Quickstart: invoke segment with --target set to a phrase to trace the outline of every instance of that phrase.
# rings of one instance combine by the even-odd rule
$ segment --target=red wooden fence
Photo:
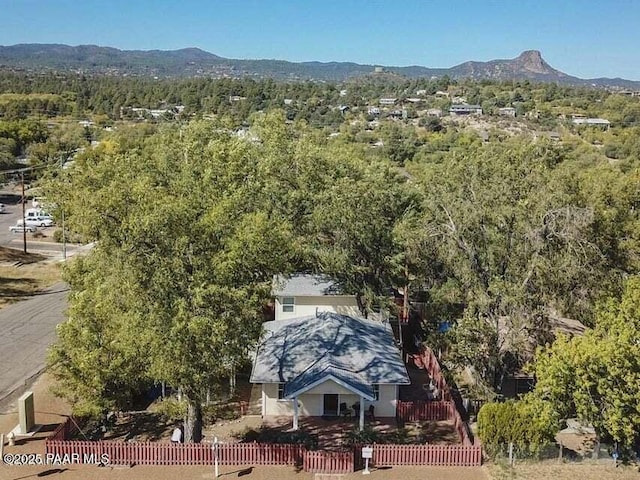
[[[305,451],[303,467],[304,471],[315,473],[328,473],[345,474],[354,472],[355,467],[354,462],[354,450],[347,451]]]
[[[451,402],[445,401],[432,401],[410,401],[406,402],[402,401],[397,401],[397,416],[404,421],[409,421],[432,420],[436,421],[445,420],[449,420],[451,416]]]
[[[66,440],[70,438],[75,433],[79,431],[76,420],[72,417],[68,417],[66,421],[58,425],[58,426],[52,433],[48,438],[48,440]]]
[[[482,450],[480,445],[383,445],[375,444],[373,447],[373,457],[372,462],[375,467],[389,466],[416,465],[453,466],[477,466],[481,465],[482,457]]]
[[[76,455],[75,463],[98,463],[95,461],[105,455],[110,464],[121,465],[212,465],[214,460],[214,454],[213,445],[209,443],[193,444],[179,444],[152,442],[70,441],[54,441],[48,440],[44,443],[47,455]],[[305,451],[302,445],[246,443],[248,444],[218,444],[217,449],[219,462],[223,465],[301,465]]]
[[[291,444],[258,444],[237,443],[233,444],[222,444],[218,445],[219,460],[221,464],[228,465],[245,465],[249,464],[258,465],[298,465],[302,463],[303,456],[306,452],[304,446]]]
[[[431,420],[452,420],[463,445],[475,445],[470,437],[467,427],[462,418],[453,401],[450,389],[443,374],[437,358],[429,348],[426,348],[418,354],[410,356],[415,366],[426,370],[437,387],[441,395],[442,401],[429,401],[397,402],[397,416],[403,420],[408,421]]]

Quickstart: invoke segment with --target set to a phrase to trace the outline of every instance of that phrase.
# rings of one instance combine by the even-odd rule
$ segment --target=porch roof
[[[291,399],[329,380],[333,381],[341,386],[366,399],[367,400],[374,401],[374,393],[372,385],[365,382],[361,375],[352,372],[343,367],[326,360],[321,360],[302,373],[290,382],[285,383],[284,398]]]

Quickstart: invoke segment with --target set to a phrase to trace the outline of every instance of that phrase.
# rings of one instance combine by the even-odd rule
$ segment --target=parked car
[[[35,217],[53,220],[53,217],[48,213],[44,210],[40,208],[31,208],[26,210],[25,215],[26,218],[37,218]]]
[[[5,211],[5,205],[1,203],[0,204],[0,213],[4,213]]]
[[[29,225],[37,227],[49,227],[54,225],[54,221],[49,218],[41,217],[27,217],[25,220],[26,225],[29,226]],[[22,225],[22,219],[17,221],[17,225]]]
[[[22,233],[25,231],[32,233],[36,232],[37,231],[37,227],[32,225],[27,224],[25,228],[22,224],[18,224],[16,225],[10,226],[9,229],[11,233]]]

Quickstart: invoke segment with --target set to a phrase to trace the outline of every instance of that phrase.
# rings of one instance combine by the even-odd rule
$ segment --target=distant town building
[[[436,91],[435,96],[438,97],[448,98],[449,97],[449,93],[444,91]]]
[[[369,108],[368,106],[368,114],[371,115],[379,115],[380,113],[380,109],[377,107],[370,106]]]
[[[340,90],[339,94],[342,98],[343,97],[347,95],[347,90],[345,89],[341,90]]]
[[[396,109],[389,112],[389,117],[398,119],[402,118],[406,118],[406,110]]]
[[[425,89],[421,89],[416,91],[416,95],[420,96],[424,96],[427,95],[427,90]]]
[[[379,103],[382,106],[392,106],[396,104],[397,100],[396,98],[380,98]]]
[[[455,104],[449,109],[449,114],[459,116],[472,115],[482,115],[483,111],[480,105]]]
[[[380,66],[376,66],[374,69],[374,73],[384,73],[384,68]]]
[[[229,97],[229,101],[232,102],[238,102],[244,100],[246,100],[246,97],[241,96],[237,95],[233,95]]]
[[[284,104],[288,106],[292,105],[293,103],[293,99],[286,98],[285,100],[284,98]]]
[[[406,102],[413,103],[419,103],[423,102],[423,100],[422,98],[410,97],[411,98],[406,98]]]
[[[516,109],[513,107],[503,107],[498,109],[498,114],[501,116],[506,116],[515,117],[516,115]]]
[[[571,121],[576,125],[581,126],[587,126],[596,127],[608,130],[610,126],[610,122],[608,120],[600,118],[575,118]]]
[[[442,115],[442,111],[441,109],[433,108],[432,109],[428,109],[426,112],[426,115],[430,117],[441,117]]]

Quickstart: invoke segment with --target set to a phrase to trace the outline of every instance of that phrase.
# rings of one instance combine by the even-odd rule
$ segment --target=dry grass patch
[[[25,254],[20,251],[0,247],[0,308],[7,305],[24,299],[46,289],[61,279],[61,272],[59,263],[47,261],[46,257],[36,254]]]
[[[504,465],[490,464],[485,467],[490,478],[494,480],[536,480],[543,479],[566,480],[628,480],[640,478],[637,467],[623,466],[614,467],[612,461],[604,464],[589,462],[571,464],[567,463],[548,462],[526,463],[516,464],[512,469]]]

